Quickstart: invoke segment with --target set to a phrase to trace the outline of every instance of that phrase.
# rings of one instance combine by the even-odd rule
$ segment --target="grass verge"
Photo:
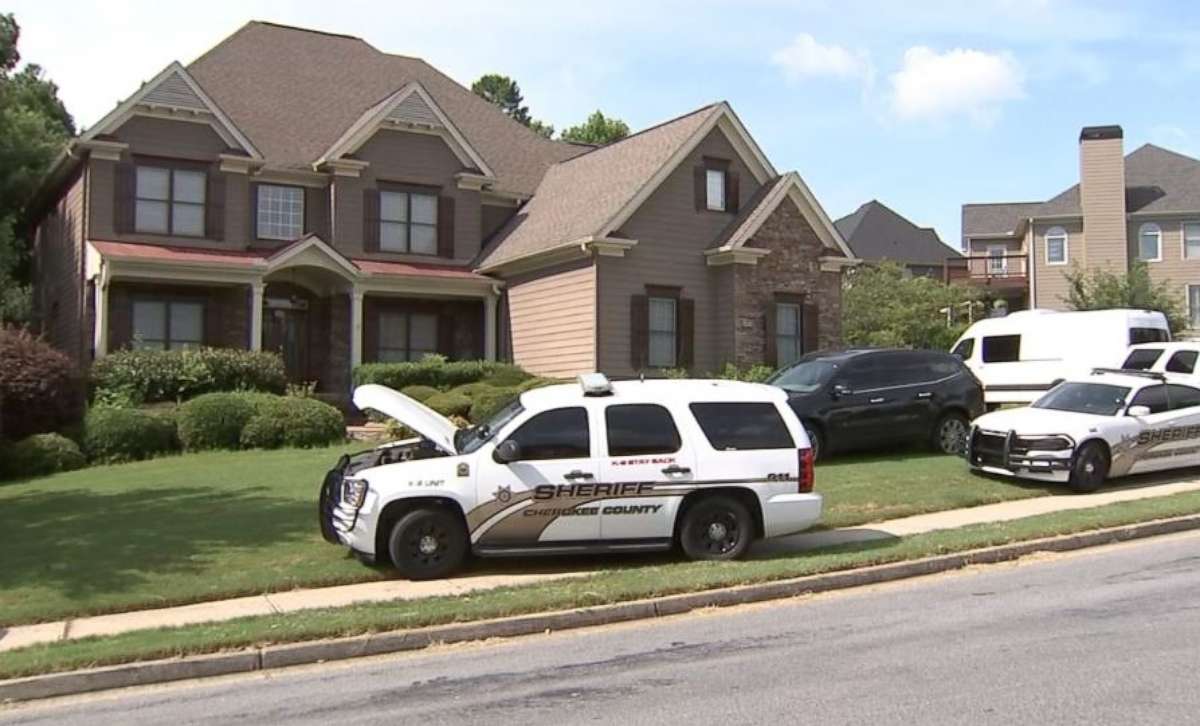
[[[320,477],[346,447],[324,449],[196,453],[128,464],[96,467],[0,486],[0,627],[114,612],[163,607],[299,588],[356,583],[390,577],[390,571],[365,567],[321,539],[316,523],[315,500]],[[902,516],[1043,495],[1051,489],[972,476],[959,458],[910,452],[899,455],[837,459],[817,466],[817,487],[826,497],[822,527],[852,526]],[[508,565],[482,564],[502,572]]]
[[[467,596],[430,598],[405,602],[377,603],[280,615],[250,617],[220,623],[131,632],[122,635],[32,646],[0,655],[0,679],[26,675],[248,647],[477,620],[614,603],[659,596],[768,581],[912,559],[1200,512],[1200,491],[1176,495],[1036,516],[1004,523],[978,525],[892,540],[842,546],[796,555],[729,563],[669,563],[604,572],[585,578],[514,588],[497,589]]]

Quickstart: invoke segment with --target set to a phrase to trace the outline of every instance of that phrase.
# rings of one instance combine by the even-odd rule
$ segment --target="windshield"
[[[1123,408],[1127,396],[1131,388],[1105,384],[1068,382],[1059,385],[1047,393],[1032,405],[1033,408],[1056,410],[1104,416],[1113,416]]]
[[[794,392],[806,393],[814,391],[829,381],[838,366],[826,359],[816,359],[807,361],[801,361],[790,367],[782,370],[766,381],[770,384]]]
[[[460,454],[467,454],[472,453],[481,447],[484,443],[492,438],[495,434],[524,410],[518,396],[508,403],[484,423],[456,431],[454,442],[456,451]]]

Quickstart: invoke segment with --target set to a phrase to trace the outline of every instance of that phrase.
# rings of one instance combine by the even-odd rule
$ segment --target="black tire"
[[[684,552],[691,560],[729,560],[738,559],[746,553],[754,536],[754,520],[745,505],[734,497],[723,495],[712,495],[704,498],[688,508],[683,517],[679,533],[680,544]]]
[[[824,443],[820,429],[809,421],[803,421],[802,425],[809,440],[814,462],[820,459],[824,454]]]
[[[464,524],[459,516],[449,510],[435,507],[425,507],[406,513],[392,528],[388,541],[388,549],[392,562],[401,575],[413,580],[422,580],[444,578],[456,571],[464,561],[469,546],[468,535]]]
[[[965,452],[966,444],[970,429],[970,424],[967,418],[961,412],[952,411],[944,414],[939,418],[931,433],[930,445],[933,450],[946,454],[961,455]]]
[[[1108,475],[1110,464],[1109,457],[1103,446],[1095,441],[1083,444],[1076,453],[1072,461],[1069,482],[1071,489],[1078,493],[1091,493],[1102,487]]]

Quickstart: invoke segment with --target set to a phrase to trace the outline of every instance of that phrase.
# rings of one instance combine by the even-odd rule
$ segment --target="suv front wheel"
[[[754,536],[754,521],[746,506],[736,498],[725,495],[712,495],[704,498],[686,510],[680,527],[679,538],[682,549],[689,558],[699,560],[730,560],[740,558],[747,550]]]
[[[445,509],[434,507],[424,507],[405,513],[393,527],[388,540],[388,550],[394,565],[401,575],[413,580],[422,580],[442,578],[451,574],[459,568],[464,560],[469,546],[467,531],[460,517]]]

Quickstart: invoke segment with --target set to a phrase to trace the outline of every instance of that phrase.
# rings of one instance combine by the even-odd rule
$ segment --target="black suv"
[[[865,349],[811,353],[773,375],[767,382],[788,391],[790,404],[807,429],[816,456],[857,449],[878,449],[901,443],[926,442],[935,450],[957,454],[962,451],[971,420],[985,412],[982,385],[956,356],[941,352],[891,349]]]

